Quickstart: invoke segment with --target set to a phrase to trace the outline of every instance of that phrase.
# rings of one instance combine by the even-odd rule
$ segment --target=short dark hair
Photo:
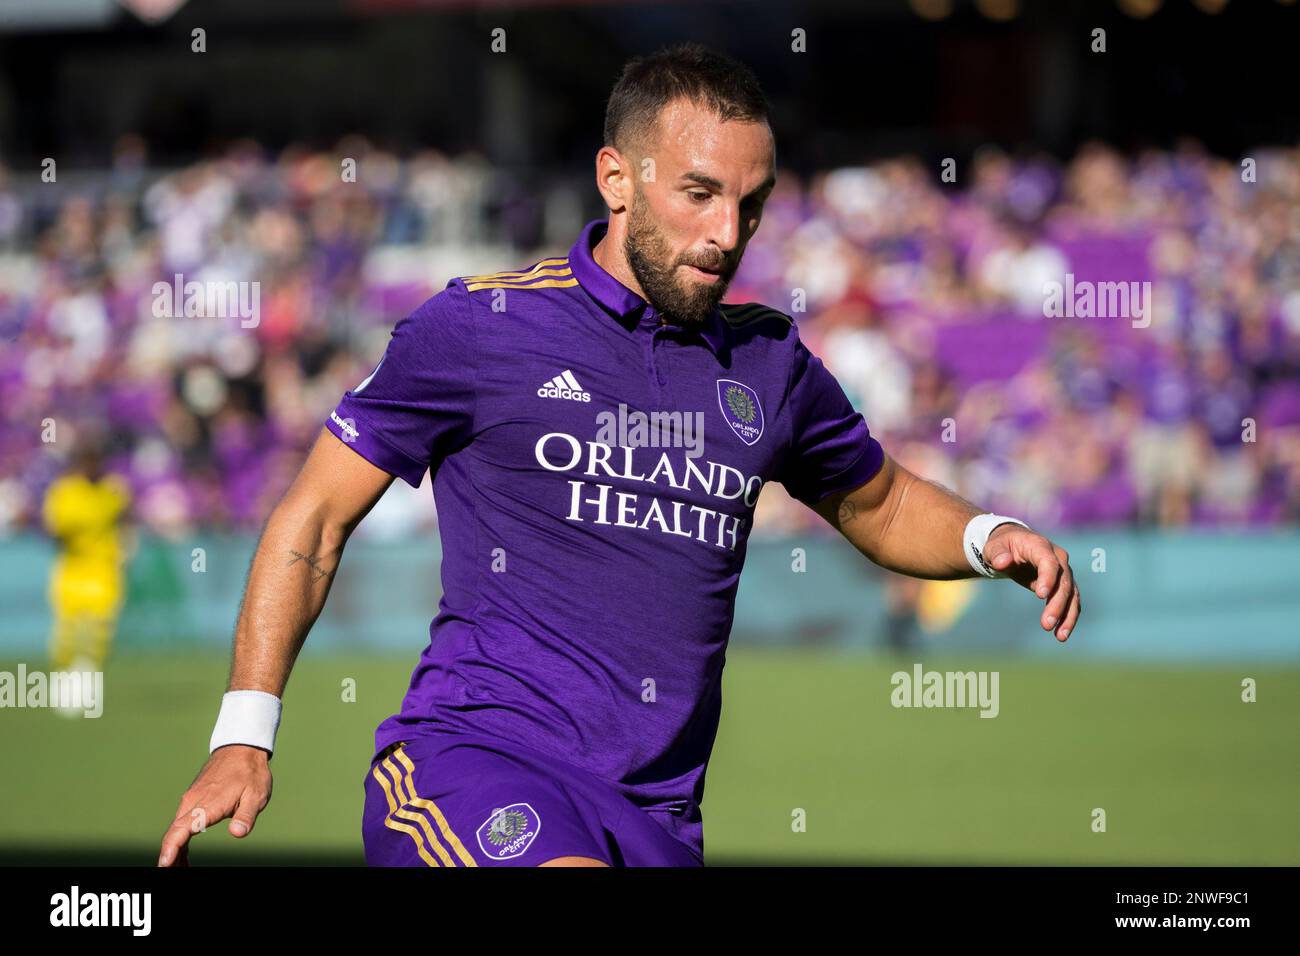
[[[754,73],[740,61],[698,43],[688,42],[665,48],[650,55],[635,57],[626,64],[609,97],[604,126],[604,144],[622,150],[634,143],[642,145],[657,122],[661,110],[673,100],[684,98],[713,110],[723,121],[768,121],[769,104]]]

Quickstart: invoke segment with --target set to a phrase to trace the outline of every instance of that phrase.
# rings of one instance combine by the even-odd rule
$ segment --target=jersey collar
[[[591,252],[607,231],[608,219],[598,219],[590,222],[585,226],[569,253],[569,266],[582,289],[600,306],[629,330],[635,328],[647,304],[642,297],[625,286],[595,261]],[[715,307],[699,334],[716,357],[720,354],[723,344],[723,319],[720,309]]]

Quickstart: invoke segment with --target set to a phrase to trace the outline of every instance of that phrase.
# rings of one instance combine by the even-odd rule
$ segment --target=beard
[[[655,221],[650,218],[646,203],[635,196],[630,209],[628,228],[624,244],[624,252],[628,263],[651,305],[672,322],[686,326],[703,324],[724,296],[739,262],[729,262],[724,258],[706,261],[698,258],[671,260],[668,244]],[[696,283],[682,278],[677,267],[682,264],[693,265],[703,268],[724,270],[717,281]]]

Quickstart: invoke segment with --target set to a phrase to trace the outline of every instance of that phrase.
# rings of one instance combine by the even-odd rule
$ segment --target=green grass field
[[[723,722],[709,775],[704,807],[707,859],[712,863],[1300,864],[1300,669],[1224,670],[1053,665],[1014,660],[924,660],[927,670],[999,670],[1000,715],[982,720],[974,710],[893,709],[889,674],[910,664],[840,652],[764,651],[733,647],[726,670]],[[49,710],[0,710],[0,862],[153,863],[162,831],[203,760],[227,665],[221,657],[118,657],[105,676],[105,714],[99,719],[62,719]],[[219,827],[196,838],[191,863],[359,863],[362,783],[375,724],[398,707],[412,660],[310,656],[300,661],[288,693],[276,758],[274,800],[242,845]],[[1240,680],[1257,679],[1259,702],[1241,703]],[[1105,809],[1107,833],[1091,832],[1092,810]],[[342,702],[342,683],[355,679],[357,702]],[[804,810],[806,831],[793,832],[794,811]]]

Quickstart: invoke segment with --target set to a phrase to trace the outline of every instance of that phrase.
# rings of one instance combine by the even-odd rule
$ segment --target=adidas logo
[[[537,391],[537,396],[545,398],[557,398],[585,402],[591,402],[591,394],[583,390],[570,370],[566,369],[564,372],[542,385]]]

